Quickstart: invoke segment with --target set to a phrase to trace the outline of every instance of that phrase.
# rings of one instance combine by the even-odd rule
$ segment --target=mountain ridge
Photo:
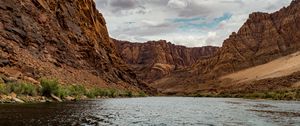
[[[156,88],[167,93],[181,93],[179,92],[187,93],[196,92],[204,89],[218,91],[218,84],[213,83],[222,83],[219,77],[255,66],[267,63],[276,59],[299,51],[300,43],[300,34],[299,30],[300,18],[300,4],[299,0],[293,0],[290,6],[283,8],[276,12],[269,14],[260,12],[256,12],[249,15],[249,19],[244,24],[237,33],[233,32],[224,42],[221,48],[217,51],[215,56],[203,60],[199,60],[194,64],[184,70],[176,72],[167,77],[150,84],[151,85]]]
[[[145,43],[134,43],[126,41],[123,41],[112,39],[115,43],[118,53],[123,60],[127,63],[131,65],[139,77],[149,83],[168,75],[172,73],[173,71],[187,67],[195,63],[197,60],[206,58],[214,54],[218,49],[218,47],[211,46],[199,47],[195,47],[191,48],[179,45],[173,44],[164,40],[154,41],[149,41]]]

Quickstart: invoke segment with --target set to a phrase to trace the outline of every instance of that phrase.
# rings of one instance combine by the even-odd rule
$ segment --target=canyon
[[[107,8],[117,13],[117,20],[127,27],[140,26],[128,21],[119,20],[119,15],[124,14],[127,19],[126,13],[132,13],[145,14],[144,9],[148,11],[148,6],[141,6],[135,3],[141,1],[133,0],[13,0],[0,0],[0,125],[162,125],[300,125],[300,89],[300,0],[293,0],[291,4],[273,13],[254,12],[237,32],[233,32],[223,43],[221,47],[210,46],[196,47],[187,47],[173,44],[167,40],[161,40],[142,42],[133,42],[115,39],[109,34],[106,21],[112,21],[112,25],[119,24],[109,19],[105,20],[103,15],[108,10],[100,12],[102,6],[98,6],[98,3],[114,8]],[[165,1],[156,1],[150,4],[160,11],[157,6],[163,2],[164,11],[167,6],[181,4],[180,8],[176,7],[176,11],[180,9],[192,14],[199,13],[188,9],[203,6],[187,6],[184,10],[182,1],[169,0]],[[140,20],[148,26],[157,27],[148,33],[161,32],[155,22],[148,22],[139,17],[134,20]],[[182,22],[189,22],[194,27],[195,22],[205,20],[185,17]],[[220,0],[221,3],[232,4],[245,1],[228,1]],[[133,27],[147,30],[151,27]],[[134,35],[129,37],[124,34],[125,38],[135,39]],[[136,39],[145,40],[144,36]],[[130,10],[133,6],[139,9]],[[162,25],[163,27],[176,25]],[[118,32],[123,30],[117,27]],[[257,0],[254,4],[260,4]],[[266,5],[272,5],[268,1]],[[155,16],[161,16],[158,12]]]
[[[204,47],[202,49],[213,50],[214,51],[207,51],[204,55],[198,54],[198,59],[194,60],[194,63],[188,64],[177,69],[173,69],[162,77],[154,77],[152,81],[150,81],[149,85],[157,89],[165,94],[192,94],[202,92],[208,92],[219,93],[225,91],[235,90],[237,87],[242,92],[252,86],[251,91],[264,90],[270,89],[270,91],[282,88],[289,88],[300,79],[297,76],[297,68],[296,71],[285,72],[289,74],[280,74],[280,76],[271,76],[276,73],[270,72],[268,77],[262,77],[266,74],[260,72],[270,71],[274,67],[279,67],[276,69],[283,69],[287,71],[284,65],[273,65],[269,62],[282,57],[295,57],[296,59],[289,60],[297,61],[297,57],[295,53],[299,51],[300,41],[300,34],[299,30],[300,18],[300,0],[293,0],[291,5],[271,14],[259,12],[255,12],[249,15],[249,18],[239,30],[238,32],[233,32],[220,48],[215,47],[215,50]],[[158,51],[162,52],[162,56],[150,55],[139,55],[140,52],[138,47],[151,48],[150,42],[143,44],[129,44],[128,42],[119,44],[119,53],[128,64],[134,64],[145,65],[149,68],[153,68],[153,62],[162,64],[167,63],[154,60],[158,57],[169,57],[164,55],[165,49]],[[255,79],[245,79],[242,81],[236,81],[237,77],[232,75],[227,75],[234,73],[241,78],[240,75],[244,78],[253,78],[254,75],[249,73],[239,72],[246,69],[254,67],[259,65],[263,65],[258,68],[266,70],[264,71],[257,69],[248,70],[256,75]],[[131,59],[142,59],[147,62],[135,62]],[[166,47],[161,42],[157,42],[153,45],[161,44],[160,48]],[[147,75],[152,74],[150,70],[141,72]],[[180,57],[188,57],[194,54],[185,54]],[[139,76],[146,80],[149,80],[147,76]],[[288,60],[287,60],[286,64],[294,64]],[[289,76],[295,74],[296,76],[291,79]],[[142,71],[138,68],[133,68],[138,71]],[[275,61],[273,62],[280,62],[285,60]],[[159,75],[161,74],[154,73],[154,75]],[[151,55],[151,52],[145,52]],[[277,80],[277,82],[271,81],[272,80]],[[163,65],[167,68],[168,65]],[[173,53],[166,53],[172,55]],[[267,63],[271,64],[269,67]],[[280,83],[287,83],[285,84],[278,84]],[[280,73],[281,71],[276,71]]]
[[[219,48],[211,46],[199,47],[190,48],[183,46],[175,45],[171,43],[164,40],[156,41],[149,41],[145,43],[134,43],[126,41],[123,41],[112,39],[116,46],[117,51],[122,59],[133,68],[138,77],[145,81],[145,82],[150,83],[156,80],[161,79],[166,76],[170,75],[174,71],[179,70],[190,66],[195,63],[199,60],[207,58],[215,54]]]
[[[133,71],[117,56],[114,44],[110,40],[104,17],[98,11],[93,0],[81,0],[77,1],[63,0],[56,1],[50,0],[0,0],[0,7],[0,66],[1,83],[13,82],[23,80],[32,83],[39,84],[38,80],[42,78],[47,78],[56,79],[65,84],[82,84],[88,86],[96,86],[106,88],[119,88],[133,90],[147,89],[148,87],[143,82],[138,79]]]
[[[142,90],[153,94],[157,92],[168,95],[185,95],[201,93],[231,93],[275,90],[286,88],[298,87],[300,81],[298,67],[300,40],[300,0],[293,0],[291,5],[271,14],[259,12],[252,13],[238,32],[233,32],[223,43],[221,47],[208,46],[191,48],[174,44],[163,40],[140,43],[118,40],[110,38],[104,17],[96,8],[93,0],[72,1],[68,0],[55,1],[47,0],[2,0],[0,4],[0,83],[6,83],[18,81],[24,81],[36,84],[43,78],[54,78],[65,84],[82,84],[88,86],[94,86],[106,88],[117,88],[129,90]],[[286,62],[287,66],[281,62]]]

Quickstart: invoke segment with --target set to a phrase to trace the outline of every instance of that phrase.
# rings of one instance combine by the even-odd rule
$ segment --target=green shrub
[[[140,97],[146,97],[147,96],[145,92],[144,91],[140,91],[138,95]]]
[[[129,97],[133,97],[133,95],[132,91],[126,91],[126,95],[125,96]]]
[[[61,98],[64,98],[68,96],[75,96],[84,95],[86,91],[85,87],[81,85],[64,86],[60,84],[57,80],[41,80],[41,82],[40,82],[42,87],[41,90],[41,94],[48,97],[52,94]]]
[[[110,89],[108,91],[109,93],[109,97],[114,97],[112,98],[117,97],[118,93],[117,95],[117,90],[115,89]]]
[[[80,85],[71,85],[73,86],[69,86],[68,91],[69,89],[69,95],[74,96],[82,96],[86,94],[87,92],[86,88],[84,86]]]
[[[272,92],[269,92],[265,93],[265,98],[269,99],[273,99],[276,95],[276,93]]]
[[[70,93],[69,89],[66,87],[59,85],[59,87],[56,93],[53,94],[61,98],[64,98],[68,96],[71,96]]]
[[[96,96],[109,96],[110,94],[109,90],[107,89],[103,89],[97,88],[96,92]]]
[[[25,83],[23,86],[24,90],[23,94],[27,95],[34,96],[38,95],[38,90],[37,86],[36,86],[32,84]]]
[[[115,89],[105,89],[97,88],[93,88],[88,90],[87,90],[85,94],[86,96],[90,98],[94,98],[99,96],[103,96],[102,97],[104,96],[111,97],[116,97],[120,95],[119,91]]]
[[[264,93],[254,92],[255,93],[250,93],[243,96],[244,98],[248,98],[252,99],[257,98],[264,98],[265,96],[265,94]]]
[[[87,91],[85,95],[89,98],[95,98],[96,97],[96,93],[95,89],[91,89]]]
[[[287,92],[285,93],[284,94],[284,99],[287,100],[295,100],[296,98],[296,94],[297,96],[296,92]]]
[[[8,92],[5,84],[0,84],[0,94],[8,94]]]
[[[27,83],[9,83],[11,84],[7,84],[6,89],[8,93],[14,92],[15,93],[19,95],[25,95],[36,96],[38,94],[37,87],[35,85]]]
[[[219,97],[217,96],[221,97],[221,95],[218,95],[210,93],[199,93],[193,96],[196,97]]]
[[[121,96],[130,97],[137,96],[144,97],[146,96],[145,92],[135,92],[135,94],[134,95],[132,91],[126,90],[128,91],[113,89],[114,88],[109,89],[97,88],[92,88],[88,90],[82,85],[76,85],[66,86],[60,85],[60,83],[56,80],[51,80],[44,79],[40,80],[41,88],[29,83],[16,83],[4,84],[0,84],[0,94],[8,94],[12,92],[13,92],[19,95],[28,95],[35,96],[39,94],[43,96],[50,97],[51,95],[52,94],[58,97],[63,98],[70,96],[79,97],[84,95],[90,98],[94,98],[99,96],[114,97]]]
[[[50,96],[51,94],[58,95],[60,91],[60,87],[58,81],[56,80],[41,80],[40,83],[42,87],[41,90],[41,94],[44,96]]]
[[[98,88],[93,88],[89,90],[88,91],[86,94],[86,96],[90,98],[94,98],[99,96],[103,96],[105,94],[102,89]]]

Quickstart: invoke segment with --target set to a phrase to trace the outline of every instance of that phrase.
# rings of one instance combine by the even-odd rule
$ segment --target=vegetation
[[[59,96],[61,95],[63,90],[59,88],[62,88],[59,85],[58,81],[56,80],[46,80],[44,79],[40,81],[41,87],[41,94],[44,96],[50,96],[52,94]]]
[[[241,93],[214,93],[216,94],[210,93],[200,93],[192,96],[197,97],[225,97],[240,98],[257,99],[264,99],[281,100],[300,100],[300,89],[293,89],[291,90],[285,90],[271,91],[259,92]]]
[[[0,94],[7,94],[7,92],[5,84],[0,83]]]
[[[140,97],[146,97],[147,95],[145,92],[141,91],[140,91],[138,95]]]
[[[147,95],[143,92],[139,92],[135,93],[131,91],[127,90],[120,90],[109,88],[100,88],[96,87],[88,88],[82,85],[63,85],[58,82],[58,80],[53,80],[43,79],[40,81],[40,85],[36,85],[28,83],[23,83],[17,82],[19,83],[0,84],[0,94],[5,94],[7,95],[13,92],[17,94],[18,95],[24,95],[35,96],[39,95],[42,96],[51,97],[51,95],[54,95],[60,98],[65,98],[68,96],[75,97],[73,98],[79,99],[86,96],[86,97],[90,98],[105,97],[134,97],[132,96],[139,97],[143,97]]]
[[[87,97],[91,98],[100,97],[98,96],[103,97],[114,97],[118,96],[116,92],[116,90],[112,89],[107,89],[95,88],[91,88],[93,89],[89,89],[86,94]]]
[[[8,94],[12,92],[17,93],[15,94],[22,95],[20,94],[25,95],[34,96],[38,95],[37,87],[35,85],[28,83],[10,83],[6,84],[0,84],[0,93],[3,94]]]
[[[70,91],[69,92],[68,95],[73,96],[80,96],[88,94],[87,93],[87,89],[82,85],[72,85],[66,88]]]
[[[125,96],[129,97],[133,97],[133,93],[130,91],[126,91]]]
[[[17,94],[21,94],[26,95],[34,96],[38,95],[37,88],[37,87],[32,84],[26,83],[10,83],[12,84],[8,84],[7,87],[8,92],[13,92]]]
[[[43,96],[48,96],[52,94],[53,94],[61,98],[63,98],[67,96],[76,96],[74,97],[86,96],[90,98],[103,97],[122,97],[127,96],[125,97],[142,96],[146,96],[145,93],[141,95],[134,95],[132,91],[125,91],[126,93],[123,93],[124,91],[110,88],[100,88],[96,87],[92,88],[87,88],[82,85],[77,85],[63,86],[60,84],[59,84],[57,80],[42,80],[41,83],[42,88],[41,92]]]

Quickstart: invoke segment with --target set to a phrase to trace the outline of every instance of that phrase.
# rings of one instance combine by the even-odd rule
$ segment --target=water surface
[[[122,126],[133,125],[147,125],[170,126],[183,125],[224,126],[222,125],[231,126],[241,125],[246,126],[272,126],[291,125],[300,126],[300,102],[292,101],[279,101],[257,100],[234,99],[220,98],[200,98],[178,97],[147,97],[145,98],[131,98],[109,99],[90,100],[86,101],[59,103],[29,104],[21,105],[0,105],[0,125],[83,125],[118,125]]]

